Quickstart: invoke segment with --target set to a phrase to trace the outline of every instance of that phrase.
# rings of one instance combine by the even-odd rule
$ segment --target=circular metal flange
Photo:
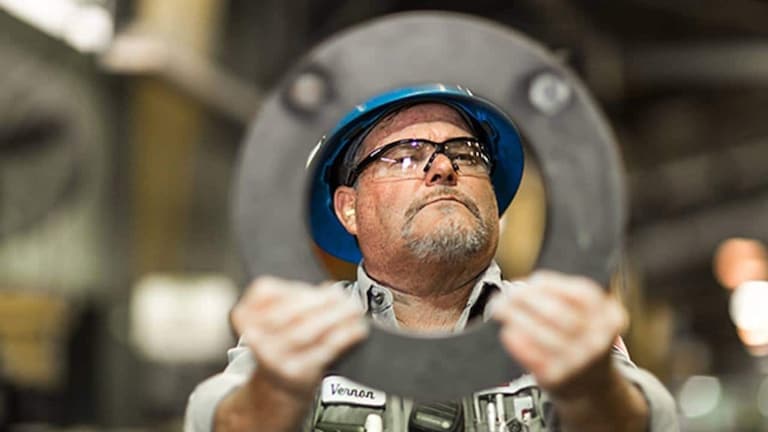
[[[316,282],[327,277],[312,253],[306,228],[307,158],[318,140],[347,112],[374,95],[406,84],[447,83],[465,86],[505,110],[516,123],[541,168],[547,195],[547,226],[537,267],[584,275],[606,284],[619,258],[625,217],[624,187],[618,151],[608,125],[580,81],[549,52],[520,33],[486,20],[452,13],[418,12],[388,16],[353,28],[336,35],[309,52],[264,103],[249,132],[241,157],[235,186],[234,211],[236,233],[251,275],[267,274]],[[441,337],[410,336],[373,326],[369,338],[351,351],[335,366],[334,371],[354,380],[391,393],[425,399],[452,399],[517,378],[523,371],[499,345],[497,324],[487,323],[456,335]],[[323,88],[321,97],[309,97],[310,104],[289,102],[292,93],[303,88]],[[314,74],[310,85],[306,85],[307,70]]]

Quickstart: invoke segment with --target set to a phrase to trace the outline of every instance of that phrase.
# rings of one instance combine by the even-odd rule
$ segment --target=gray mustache
[[[463,193],[455,189],[443,186],[429,193],[422,199],[414,203],[406,210],[405,215],[406,220],[410,221],[415,215],[419,211],[427,205],[434,199],[442,197],[450,197],[456,200],[462,204],[479,220],[482,220],[481,215],[478,207],[470,197]]]

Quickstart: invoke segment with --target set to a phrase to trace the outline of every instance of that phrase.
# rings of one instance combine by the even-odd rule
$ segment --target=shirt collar
[[[357,293],[361,304],[366,312],[376,313],[378,311],[373,309],[387,309],[391,308],[393,299],[392,290],[388,287],[376,281],[367,274],[362,261],[357,268]],[[478,279],[473,287],[457,326],[463,328],[469,318],[469,313],[477,303],[479,299],[487,297],[486,293],[488,290],[501,289],[502,285],[502,279],[501,270],[494,260],[490,264]],[[371,306],[372,299],[378,300],[378,305]]]

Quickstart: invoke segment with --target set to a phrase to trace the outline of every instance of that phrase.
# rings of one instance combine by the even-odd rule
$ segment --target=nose
[[[453,162],[445,154],[439,153],[441,154],[434,154],[433,159],[429,165],[425,177],[425,181],[428,186],[443,185],[456,185],[458,175]]]

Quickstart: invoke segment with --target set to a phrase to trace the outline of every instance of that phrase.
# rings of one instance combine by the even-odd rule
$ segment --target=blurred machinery
[[[114,255],[109,252],[108,181],[113,148],[105,144],[110,141],[109,111],[104,103],[100,77],[78,53],[66,51],[63,45],[3,14],[0,18],[0,56],[2,81],[0,94],[0,270],[0,376],[2,399],[0,426],[25,420],[66,422],[85,415],[95,401],[96,377],[81,367],[90,367],[99,344],[82,343],[97,334],[97,329],[86,327],[93,305],[103,300],[103,289],[113,272]],[[72,398],[78,388],[83,390],[82,399]]]

